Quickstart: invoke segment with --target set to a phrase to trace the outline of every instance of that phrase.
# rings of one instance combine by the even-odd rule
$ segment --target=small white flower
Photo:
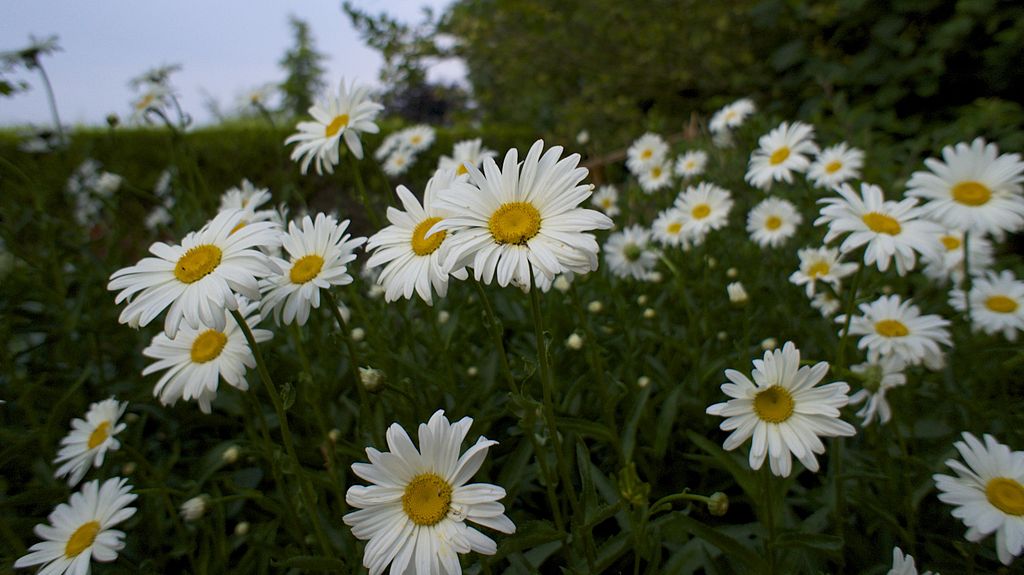
[[[945,229],[942,234],[936,237],[933,253],[925,254],[922,259],[925,264],[923,271],[930,278],[943,281],[953,280],[954,285],[959,285],[963,281],[965,262],[970,268],[971,276],[983,275],[992,266],[994,249],[991,241],[980,234],[972,234],[967,238],[968,262],[965,258],[964,234],[956,230]]]
[[[472,166],[476,168],[480,168],[486,158],[495,158],[498,154],[493,150],[484,148],[482,144],[482,139],[478,139],[461,141],[454,145],[452,157],[447,156],[443,156],[439,159],[438,170],[452,170],[459,176],[468,174],[468,166]]]
[[[672,183],[671,177],[672,173],[671,165],[666,161],[651,163],[640,172],[638,176],[640,187],[647,194],[651,194],[658,190],[670,187]]]
[[[653,133],[645,133],[633,143],[627,151],[627,168],[638,177],[654,164],[659,164],[663,162],[668,150],[668,145],[662,137]]]
[[[638,280],[647,280],[658,260],[658,253],[649,247],[651,233],[647,229],[634,225],[609,236],[603,248],[605,259],[612,274],[625,278],[631,277]]]
[[[296,126],[298,132],[285,139],[285,145],[298,143],[291,155],[292,161],[301,161],[300,168],[303,174],[307,173],[310,164],[315,158],[317,173],[331,172],[340,159],[340,143],[342,139],[356,158],[363,159],[363,150],[359,136],[360,132],[376,133],[380,130],[374,120],[384,106],[369,100],[369,87],[357,86],[354,82],[347,88],[343,78],[339,85],[338,94],[319,100],[308,110],[314,121],[302,121]]]
[[[743,98],[725,106],[719,110],[715,112],[711,118],[709,124],[710,131],[714,134],[730,133],[730,131],[742,125],[746,119],[756,110],[755,106],[752,100]]]
[[[1016,342],[1018,333],[1024,331],[1024,281],[1019,281],[1011,271],[1004,270],[998,274],[989,271],[984,277],[978,277],[974,279],[969,295],[966,299],[963,290],[958,289],[951,291],[950,304],[959,311],[964,312],[969,304],[973,329],[990,334],[1001,333],[1009,342]]]
[[[865,405],[855,414],[862,419],[862,426],[869,426],[877,416],[880,424],[886,424],[891,418],[891,409],[886,399],[885,395],[888,390],[906,384],[905,363],[898,355],[883,356],[876,362],[867,362],[852,366],[851,371],[861,376],[863,381],[863,387],[850,397],[850,405],[855,405],[866,401]]]
[[[807,297],[814,297],[816,290],[816,283],[820,281],[830,284],[835,292],[839,291],[841,279],[851,274],[857,270],[859,264],[839,262],[838,249],[825,247],[818,248],[805,248],[798,251],[800,262],[800,268],[790,276],[789,281],[797,285],[805,285]]]
[[[698,176],[704,172],[708,157],[706,152],[702,150],[692,150],[685,153],[676,160],[675,167],[676,174],[681,177],[688,178]]]
[[[784,123],[759,139],[759,148],[751,154],[745,180],[753,186],[766,191],[770,189],[774,181],[783,181],[793,183],[793,172],[803,173],[809,168],[810,161],[807,155],[817,153],[818,148],[814,141],[814,127],[800,122]]]
[[[938,345],[950,346],[952,342],[948,327],[950,322],[935,314],[922,315],[918,307],[909,300],[903,302],[898,295],[884,296],[873,302],[858,305],[862,315],[852,317],[850,324],[850,335],[863,335],[857,344],[859,349],[867,349],[869,362],[877,362],[883,356],[895,354],[911,365],[924,364],[931,369],[936,369],[943,364],[943,354]],[[846,315],[839,315],[835,321],[841,325],[846,325]]]
[[[822,150],[808,170],[808,177],[813,183],[816,188],[829,189],[848,180],[859,178],[864,159],[864,152],[856,148],[850,147],[844,142]]]
[[[677,247],[681,246],[684,250],[689,249],[690,245],[689,237],[684,229],[684,225],[687,218],[684,212],[674,207],[672,207],[660,212],[652,224],[651,229],[654,239],[664,246],[669,247]]]
[[[603,185],[598,188],[591,198],[591,204],[595,206],[605,213],[608,217],[613,217],[619,214],[620,210],[618,204],[619,193],[617,188],[613,185]]]
[[[729,191],[714,184],[706,182],[702,182],[696,186],[691,186],[679,194],[673,205],[682,212],[684,217],[683,233],[687,235],[694,244],[701,245],[709,232],[724,227],[728,222],[728,215],[733,205],[733,200]]]
[[[747,219],[747,229],[756,243],[763,248],[768,247],[777,247],[795,234],[797,227],[802,223],[803,218],[794,204],[786,200],[770,197],[757,204],[749,213]]]
[[[180,514],[184,520],[190,522],[195,521],[203,517],[207,509],[209,497],[205,493],[188,500],[181,504],[180,509]]]
[[[120,441],[114,437],[126,428],[126,424],[118,421],[127,408],[128,402],[119,402],[113,398],[90,404],[84,419],[72,419],[72,431],[60,441],[62,446],[53,464],[62,464],[55,473],[56,478],[67,476],[69,486],[77,485],[89,468],[102,466],[107,452],[120,449]]]

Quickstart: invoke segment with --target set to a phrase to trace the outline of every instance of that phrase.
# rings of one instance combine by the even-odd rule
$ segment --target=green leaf
[[[517,526],[517,531],[515,535],[505,539],[499,544],[498,549],[492,560],[496,562],[510,554],[534,548],[540,545],[565,538],[566,534],[553,526],[549,521],[543,520],[529,521]]]
[[[738,540],[710,526],[681,513],[674,513],[669,522],[675,524],[695,536],[721,549],[726,556],[735,563],[742,563],[749,571],[743,572],[759,572],[764,562],[758,555],[746,547]]]
[[[779,534],[776,539],[775,543],[776,547],[791,548],[803,548],[825,552],[829,554],[837,555],[842,552],[844,545],[844,540],[840,537],[832,535],[817,533],[811,533],[792,531],[787,531]]]
[[[595,422],[577,418],[567,417],[558,417],[557,422],[559,428],[564,430],[576,432],[581,435],[590,437],[610,443],[616,441],[613,432],[603,425]]]
[[[758,500],[760,487],[754,472],[744,465],[739,463],[736,456],[725,451],[715,443],[697,434],[691,430],[688,434],[689,439],[712,456],[715,461],[719,463],[721,467],[730,473],[744,492],[753,500]]]
[[[636,442],[636,436],[640,418],[643,414],[646,403],[650,396],[652,387],[648,386],[641,391],[630,417],[625,426],[622,435],[622,449],[626,461],[631,461]]]

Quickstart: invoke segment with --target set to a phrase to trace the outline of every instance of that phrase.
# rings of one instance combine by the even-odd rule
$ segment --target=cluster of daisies
[[[78,166],[66,182],[65,189],[74,202],[74,216],[77,223],[84,227],[90,227],[100,221],[100,217],[104,206],[122,185],[123,177],[119,175],[103,170],[101,164],[95,160],[88,159]]]
[[[389,134],[383,141],[374,154],[375,159],[381,162],[382,168],[387,175],[394,177],[404,174],[415,162],[418,155],[429,148],[433,144],[436,135],[434,129],[426,125],[415,125]]]

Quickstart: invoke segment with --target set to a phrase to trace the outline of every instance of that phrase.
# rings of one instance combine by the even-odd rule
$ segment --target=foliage
[[[279,64],[287,71],[287,77],[281,85],[283,96],[282,108],[296,117],[304,116],[313,104],[314,96],[324,88],[322,62],[325,56],[317,51],[308,24],[293,15],[288,21],[294,38],[294,46],[285,53]]]

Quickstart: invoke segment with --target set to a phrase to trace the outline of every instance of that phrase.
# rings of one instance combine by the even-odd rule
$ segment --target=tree
[[[295,42],[293,48],[287,51],[279,64],[287,71],[287,78],[281,85],[283,96],[282,106],[284,111],[299,116],[305,115],[313,103],[315,94],[325,87],[322,78],[324,71],[322,65],[325,56],[315,49],[308,24],[294,16],[290,16],[289,21]]]

